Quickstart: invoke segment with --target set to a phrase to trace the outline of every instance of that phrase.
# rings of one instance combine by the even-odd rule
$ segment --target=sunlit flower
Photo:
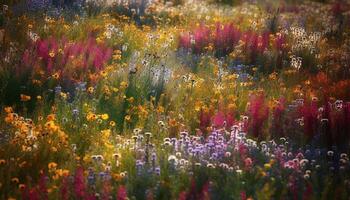
[[[109,115],[107,114],[102,114],[101,117],[101,119],[106,120],[110,119],[109,118]]]
[[[31,97],[27,95],[21,94],[20,97],[21,101],[25,102],[31,100]]]

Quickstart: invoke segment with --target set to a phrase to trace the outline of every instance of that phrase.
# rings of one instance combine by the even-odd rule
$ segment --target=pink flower
[[[122,186],[119,186],[117,193],[117,200],[126,200],[127,198],[127,191],[125,186],[121,185]]]
[[[268,107],[265,102],[265,98],[263,94],[258,94],[260,95],[253,95],[250,99],[248,111],[249,117],[250,118],[249,125],[249,131],[252,136],[256,138],[261,137],[262,137],[263,132],[262,131],[264,123],[267,121],[269,115],[269,111]]]
[[[82,167],[78,167],[80,168],[77,168],[74,179],[74,190],[76,198],[80,199],[84,199],[85,198],[87,194],[86,193],[86,188],[85,184],[84,171]]]
[[[250,170],[252,166],[253,162],[251,158],[249,157],[247,157],[244,161],[245,168],[246,170]]]

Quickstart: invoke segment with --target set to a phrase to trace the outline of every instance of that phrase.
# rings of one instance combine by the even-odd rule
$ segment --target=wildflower
[[[89,121],[93,121],[97,119],[97,115],[91,112],[89,112],[86,117],[87,120]]]
[[[12,113],[13,111],[12,107],[5,107],[4,109],[6,113]]]
[[[4,159],[0,159],[0,165],[2,165],[6,164],[6,160]]]
[[[55,114],[50,114],[47,116],[47,120],[50,121],[54,121],[55,119]]]
[[[332,157],[334,154],[334,152],[332,151],[328,151],[327,154],[328,156]]]
[[[54,132],[58,130],[58,125],[57,127],[53,121],[47,121],[49,122],[45,123],[45,128],[49,130],[50,131]]]
[[[100,74],[102,77],[106,77],[107,76],[107,72],[104,70],[103,69],[100,73]]]
[[[88,91],[89,94],[92,94],[94,92],[94,88],[93,87],[89,87],[87,91]]]
[[[57,165],[58,164],[54,162],[50,162],[48,165],[48,169],[51,170],[56,169]]]
[[[54,51],[51,51],[49,54],[49,55],[52,59],[55,55]]]
[[[122,55],[120,54],[123,53],[119,50],[116,50],[114,51],[115,55],[114,53],[113,58],[116,62],[117,61],[121,60]]]
[[[268,170],[271,168],[271,164],[269,163],[265,163],[264,166],[265,169]]]
[[[59,72],[58,74],[57,72],[53,74],[52,77],[52,78],[56,79],[56,80],[60,78]]]
[[[120,83],[120,88],[123,89],[127,88],[128,87],[128,83],[124,81]]]
[[[60,95],[62,99],[66,100],[68,96],[67,93],[61,92]]]
[[[113,121],[110,121],[109,124],[112,128],[113,127],[117,124]]]
[[[150,136],[151,138],[152,134],[151,132],[147,132],[146,131],[145,136],[149,138]]]
[[[165,123],[162,121],[158,121],[158,125],[162,128],[166,127],[165,126]]]
[[[125,118],[126,121],[130,121],[131,117],[130,115],[126,115]]]
[[[11,182],[16,184],[19,183],[19,179],[17,177],[13,177],[12,179],[11,177]]]
[[[25,102],[31,100],[31,97],[27,95],[21,94],[20,97],[21,101]]]
[[[20,190],[26,189],[24,188],[26,187],[25,184],[19,184],[19,186],[18,186]]]
[[[102,114],[101,117],[103,120],[108,120],[109,119],[109,115],[107,114]]]

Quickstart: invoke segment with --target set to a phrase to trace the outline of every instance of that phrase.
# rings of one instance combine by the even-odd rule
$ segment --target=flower
[[[19,179],[17,177],[13,177],[12,179],[11,177],[11,182],[13,183],[17,183],[15,184],[19,183]]]
[[[125,118],[126,121],[130,121],[131,117],[130,115],[126,115]]]
[[[271,164],[269,163],[265,163],[264,166],[265,169],[268,170],[271,168]]]
[[[113,121],[110,121],[109,124],[109,125],[113,127],[117,124]]]
[[[11,107],[5,107],[4,109],[6,113],[12,113],[13,112],[13,108]]]
[[[6,164],[6,160],[4,159],[0,159],[0,165]]]
[[[54,162],[50,162],[48,165],[48,168],[49,170],[56,169],[57,165],[58,164]]]
[[[54,121],[55,119],[55,114],[50,114],[47,116],[47,120],[50,121]]]
[[[55,55],[54,51],[51,51],[49,54],[49,55],[52,59]]]
[[[31,97],[27,95],[21,94],[20,97],[21,101],[25,102],[31,100]]]
[[[86,117],[87,120],[89,121],[93,121],[97,119],[97,115],[91,112],[89,112]]]
[[[89,87],[87,90],[89,94],[92,94],[94,92],[94,88],[93,87]]]
[[[124,81],[120,83],[120,88],[123,89],[127,88],[128,87],[128,83]]]
[[[19,186],[18,186],[20,190],[26,189],[24,188],[26,187],[25,184],[19,184]]]
[[[107,114],[102,114],[101,117],[101,119],[106,120],[110,119],[109,118],[109,115]]]

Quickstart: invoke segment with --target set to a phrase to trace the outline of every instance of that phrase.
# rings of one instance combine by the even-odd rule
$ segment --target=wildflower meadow
[[[113,200],[346,200],[350,199],[350,2],[345,0],[43,0],[0,0],[0,199],[9,200]]]

